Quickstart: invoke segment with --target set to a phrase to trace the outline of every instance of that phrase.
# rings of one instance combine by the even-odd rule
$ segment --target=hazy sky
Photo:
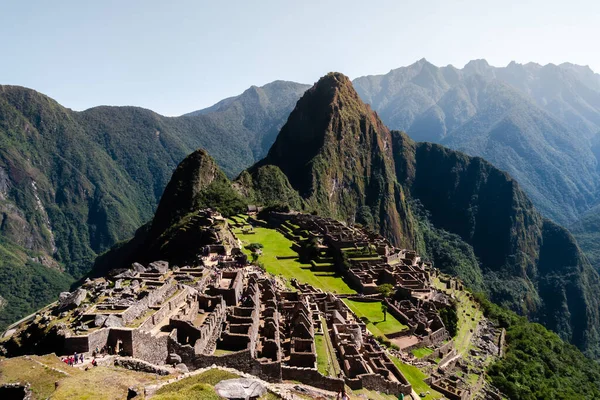
[[[508,0],[377,1],[279,0],[206,1],[148,0],[55,1],[0,0],[0,84],[15,84],[33,88],[54,98],[65,106],[79,110],[102,104],[142,106],[166,115],[176,115],[206,107],[225,97],[239,94],[252,84],[261,85],[277,79],[311,83],[329,71],[340,71],[353,78],[363,75],[383,73],[425,57],[434,64],[462,66],[471,59],[486,58],[492,65],[503,66],[514,60],[518,62],[558,63],[566,61],[589,66],[600,73],[600,54],[597,50],[600,36],[600,1]]]

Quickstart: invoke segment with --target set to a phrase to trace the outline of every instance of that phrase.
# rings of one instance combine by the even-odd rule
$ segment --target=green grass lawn
[[[429,348],[425,347],[424,348],[420,348],[412,349],[411,352],[414,356],[418,358],[422,358],[429,355],[433,353],[433,350]]]
[[[334,348],[329,336],[325,319],[321,317],[322,332],[326,332],[322,335],[315,335],[315,344],[317,356],[317,367],[320,373],[326,376],[330,376],[337,377],[341,370],[335,354]]]
[[[428,377],[418,368],[414,366],[404,363],[399,359],[393,356],[389,357],[402,373],[412,386],[414,391],[418,394],[429,391],[431,393],[422,399],[426,400],[437,399],[444,397],[440,393],[435,391],[429,386],[423,380]]]
[[[315,335],[315,345],[317,356],[317,368],[320,373],[326,376],[329,376],[329,359],[327,347],[327,343],[325,341],[324,335]]]
[[[342,299],[359,318],[366,317],[371,321],[367,324],[367,328],[374,336],[384,336],[387,334],[393,333],[408,329],[408,327],[400,322],[388,313],[385,322],[383,313],[381,310],[381,302],[361,302],[348,299]]]
[[[357,293],[352,289],[343,281],[342,277],[333,271],[312,271],[310,264],[301,264],[297,259],[277,259],[277,257],[297,256],[298,254],[291,249],[293,242],[288,239],[279,232],[275,230],[261,227],[254,227],[254,234],[246,234],[242,233],[241,229],[234,229],[234,233],[242,242],[244,247],[250,243],[260,243],[264,246],[262,250],[263,253],[257,261],[262,262],[268,272],[274,275],[281,275],[290,281],[293,277],[303,283],[307,283],[324,290],[340,294],[352,294]],[[244,252],[250,256],[251,252],[244,248]]]
[[[465,355],[472,346],[471,341],[472,336],[477,326],[479,321],[482,317],[482,313],[477,307],[473,307],[475,304],[470,300],[464,292],[457,293],[458,305],[457,313],[459,318],[458,327],[458,332],[455,339],[455,347],[460,354]]]

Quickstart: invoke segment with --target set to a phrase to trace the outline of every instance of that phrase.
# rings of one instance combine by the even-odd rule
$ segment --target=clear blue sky
[[[223,98],[238,94],[251,85],[261,85],[277,79],[311,83],[329,71],[340,71],[353,78],[363,75],[385,73],[391,69],[410,64],[423,57],[437,65],[452,64],[461,68],[469,59],[485,58],[493,65],[507,65],[512,59],[518,62],[559,63],[565,61],[586,65],[600,73],[600,54],[597,50],[600,36],[600,1],[514,0],[369,1],[285,0],[202,1],[152,0],[48,1],[0,0],[0,84],[14,84],[33,88],[54,98],[65,106],[79,110],[102,104],[142,106],[166,115],[176,115],[206,107]]]

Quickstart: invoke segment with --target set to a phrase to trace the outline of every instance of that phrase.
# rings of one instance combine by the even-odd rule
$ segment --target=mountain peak
[[[186,157],[179,165],[174,172],[171,179],[166,187],[157,209],[152,225],[153,232],[161,232],[165,230],[179,218],[197,208],[197,198],[199,193],[214,182],[228,182],[225,174],[221,171],[212,157],[203,149],[198,149]]]
[[[410,242],[410,229],[400,224],[396,200],[402,197],[395,185],[391,133],[373,110],[360,99],[349,78],[340,73],[332,72],[321,78],[298,102],[265,159],[249,170],[254,175],[263,165],[273,165],[279,168],[288,178],[290,184],[306,202],[309,208],[314,209],[325,215],[364,222],[392,238],[396,244]],[[361,220],[366,215],[370,216]]]
[[[303,195],[314,189],[311,175],[304,171],[316,157],[335,148],[339,149],[355,141],[366,141],[365,135],[371,131],[389,136],[389,131],[383,124],[369,106],[362,102],[348,77],[338,72],[331,72],[321,78],[300,98],[265,159],[260,165],[272,164],[280,167],[289,178],[292,185]]]

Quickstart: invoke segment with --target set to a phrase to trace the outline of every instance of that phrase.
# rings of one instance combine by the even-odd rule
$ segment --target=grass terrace
[[[408,327],[397,320],[388,312],[386,320],[384,322],[384,316],[381,307],[381,302],[363,302],[346,299],[342,299],[354,313],[360,318],[366,317],[369,321],[367,328],[373,335],[386,337],[384,335],[402,331],[408,329]]]
[[[412,349],[411,352],[415,357],[420,359],[421,358],[425,357],[433,353],[433,350],[429,348],[425,347],[421,348]]]
[[[337,377],[341,370],[335,352],[334,348],[329,335],[325,319],[321,316],[321,322],[323,335],[315,335],[315,344],[317,355],[317,366],[320,373],[326,376],[330,376]]]
[[[454,294],[456,298],[457,302],[458,330],[456,337],[454,339],[455,343],[455,347],[460,354],[466,355],[472,346],[471,340],[474,333],[479,322],[482,318],[483,314],[476,303],[469,299],[468,293],[464,291],[450,290],[445,289],[444,285],[437,279],[434,279],[434,285],[448,294]]]
[[[425,393],[428,391],[431,393],[421,399],[428,400],[439,399],[443,397],[441,393],[435,391],[428,385],[424,381],[428,376],[418,368],[414,366],[404,363],[396,357],[391,356],[389,357],[402,373],[412,386],[414,391],[418,394]]]
[[[260,227],[253,228],[254,234],[244,234],[240,228],[234,228],[233,231],[242,242],[244,247],[251,243],[260,243],[264,246],[262,250],[262,254],[258,260],[265,266],[266,271],[274,275],[280,275],[284,277],[289,281],[293,278],[295,278],[302,283],[307,283],[317,288],[339,294],[352,294],[357,293],[347,285],[339,274],[333,270],[315,271],[311,269],[312,265],[299,263],[298,254],[292,248],[293,242],[288,239],[282,234],[276,230]],[[244,248],[244,252],[250,256],[252,251]]]

